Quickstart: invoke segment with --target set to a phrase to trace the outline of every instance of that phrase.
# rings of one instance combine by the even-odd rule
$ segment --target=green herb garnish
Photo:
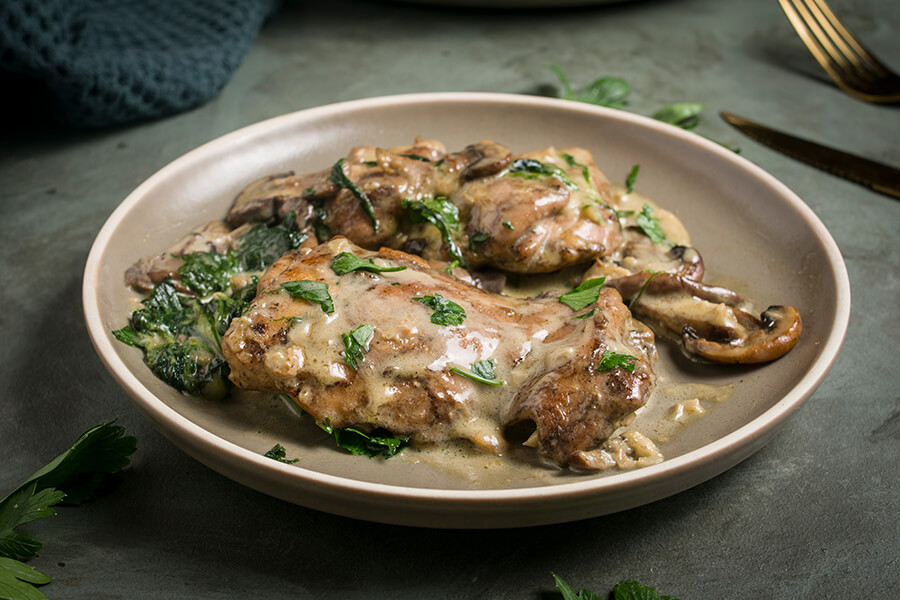
[[[506,176],[527,179],[542,179],[550,177],[556,178],[568,188],[575,189],[578,187],[561,168],[555,165],[531,159],[520,158],[513,161],[505,174]]]
[[[433,162],[429,158],[416,154],[406,154],[405,157],[408,158],[424,162]]]
[[[629,302],[628,306],[629,310],[632,310],[642,296],[649,285],[653,279],[660,271],[646,271],[651,274],[649,276],[642,285],[638,292],[633,299]]]
[[[599,78],[592,83],[580,94],[576,94],[573,90],[564,71],[556,65],[552,65],[551,68],[557,75],[564,88],[564,99],[613,108],[622,109],[627,103],[627,99],[631,92],[631,88],[627,81],[619,77],[609,76]]]
[[[332,236],[329,228],[325,222],[325,218],[327,217],[327,213],[323,206],[316,206],[314,209],[314,214],[312,224],[314,233],[318,242],[322,243],[329,240]]]
[[[587,279],[579,285],[568,292],[559,297],[559,301],[576,311],[582,310],[597,301],[601,293],[601,288],[605,281],[605,277]]]
[[[414,200],[404,199],[401,206],[408,211],[413,223],[429,222],[439,230],[443,242],[447,247],[449,254],[455,259],[459,261],[461,266],[465,267],[466,263],[461,251],[453,238],[451,231],[458,231],[459,225],[459,213],[457,207],[445,197],[425,198],[421,200]]]
[[[654,588],[641,584],[636,581],[627,580],[618,582],[613,591],[613,600],[678,600],[678,598],[662,595]],[[562,596],[563,600],[605,600],[601,596],[582,588],[576,593],[573,588],[557,575],[551,572],[558,590]]]
[[[270,227],[264,224],[256,224],[237,240],[237,248],[222,254],[205,252],[182,255],[184,263],[178,270],[179,277],[183,285],[201,297],[205,297],[216,292],[229,292],[231,277],[246,272],[262,271],[288,251],[297,248],[307,239],[308,235],[295,230],[296,212],[290,212],[282,222]]]
[[[365,324],[357,327],[349,332],[341,335],[342,340],[345,346],[344,361],[356,371],[359,364],[366,357],[363,355],[369,351],[369,344],[374,334],[375,328],[373,325]]]
[[[33,557],[43,546],[36,538],[15,530],[20,526],[35,520],[56,515],[56,511],[51,507],[62,502],[71,505],[79,505],[98,496],[109,489],[115,475],[129,464],[129,458],[136,450],[136,439],[131,436],[124,436],[124,428],[110,422],[95,427],[81,435],[72,447],[32,475],[16,489],[0,501],[0,597],[16,600],[46,600],[45,596],[33,586],[50,583],[52,578],[19,561]]]
[[[422,297],[414,297],[413,300],[420,302],[430,308],[434,311],[431,316],[431,322],[439,326],[461,325],[466,317],[464,309],[459,305],[452,301],[448,300],[439,294],[435,294]]]
[[[454,271],[458,266],[459,268],[459,260],[455,260],[450,263],[444,268],[444,272],[448,274],[448,275],[452,275]]]
[[[637,164],[633,166],[626,179],[626,193],[630,194],[634,191],[636,180],[640,167],[641,166]]]
[[[372,203],[361,189],[354,183],[349,178],[344,171],[343,166],[346,162],[346,158],[340,158],[332,168],[330,175],[330,179],[333,184],[339,188],[347,189],[359,200],[363,209],[369,217],[372,222],[374,232],[378,232],[379,224]]]
[[[332,297],[330,295],[327,284],[323,282],[307,280],[299,280],[282,283],[281,288],[288,292],[293,298],[300,298],[319,305],[326,314],[330,314],[334,312],[334,306]]]
[[[595,307],[588,311],[580,315],[574,316],[573,319],[580,320],[586,319],[592,317],[595,313],[597,309]]]
[[[611,351],[605,351],[601,358],[600,362],[597,368],[597,372],[608,371],[620,366],[633,373],[637,359],[632,355],[613,352]]]
[[[653,119],[679,127],[686,130],[694,129],[699,123],[699,116],[703,108],[703,104],[693,103],[674,103],[663,107],[652,115]]]
[[[502,226],[507,229],[511,231],[512,231],[516,230],[512,223],[508,220],[504,220],[502,223]]]
[[[353,271],[364,271],[374,273],[395,272],[405,270],[407,266],[380,266],[375,264],[373,259],[362,259],[348,252],[341,252],[332,259],[331,267],[337,275],[344,275]]]
[[[479,244],[491,238],[491,236],[489,233],[478,231],[471,236],[469,240],[469,250],[473,252],[477,252]]]
[[[372,458],[380,456],[384,458],[389,458],[396,455],[409,444],[409,437],[395,437],[386,432],[382,435],[371,435],[354,428],[333,428],[330,423],[330,419],[326,418],[325,424],[317,424],[321,429],[334,437],[337,446],[346,450],[355,455],[364,455]]]
[[[504,385],[505,381],[497,380],[494,370],[497,362],[493,359],[477,361],[471,365],[471,372],[457,367],[451,367],[449,371],[486,385],[497,386]]]
[[[565,152],[560,152],[560,154],[566,162],[569,167],[576,167],[581,169],[583,177],[588,184],[592,186],[589,169],[587,165],[580,163],[571,155]]]
[[[280,444],[276,444],[269,451],[265,452],[264,456],[271,459],[287,464],[293,464],[298,462],[299,458],[289,459],[286,458],[286,449]]]
[[[636,223],[646,235],[650,238],[653,243],[660,244],[667,244],[666,237],[660,226],[657,218],[651,215],[652,209],[648,204],[644,204],[641,212],[636,215]]]

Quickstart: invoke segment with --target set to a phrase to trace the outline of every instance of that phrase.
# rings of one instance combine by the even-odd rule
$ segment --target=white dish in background
[[[810,209],[781,183],[746,160],[697,135],[640,116],[573,102],[515,95],[468,93],[438,93],[376,98],[321,107],[273,118],[216,139],[170,163],[132,192],[109,218],[95,241],[86,266],[83,293],[86,320],[94,345],[110,372],[160,431],[186,452],[222,474],[265,493],[315,509],[368,520],[418,526],[465,528],[512,527],[571,521],[627,509],[677,493],[721,473],[758,450],[817,387],[835,359],[847,327],[850,303],[847,273],[834,240]],[[278,400],[207,402],[179,394],[154,377],[142,361],[140,352],[115,340],[110,332],[125,325],[135,295],[123,284],[123,273],[136,259],[162,251],[199,224],[224,217],[237,192],[258,176],[292,169],[299,173],[328,168],[354,145],[371,144],[385,147],[409,143],[418,135],[440,140],[452,151],[485,137],[506,144],[516,153],[547,147],[582,146],[592,151],[600,169],[613,181],[622,181],[635,163],[641,165],[638,190],[676,213],[686,225],[707,266],[707,283],[723,282],[763,304],[794,304],[805,319],[803,337],[788,355],[773,363],[756,367],[698,366],[684,359],[672,345],[661,344],[661,356],[676,379],[711,384],[736,383],[733,397],[662,446],[667,460],[657,465],[629,472],[582,474],[525,465],[508,466],[489,456],[449,467],[410,453],[385,461],[348,455],[334,448],[309,419],[299,418]],[[298,465],[281,464],[261,455],[277,442],[285,446],[289,457],[300,456]]]

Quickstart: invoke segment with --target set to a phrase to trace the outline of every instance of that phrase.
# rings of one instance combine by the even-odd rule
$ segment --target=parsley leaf
[[[477,231],[470,237],[469,242],[469,250],[473,252],[477,252],[479,244],[491,238],[490,234],[485,232]]]
[[[592,317],[595,313],[597,309],[594,307],[595,308],[591,308],[591,310],[584,313],[580,315],[574,316],[573,319],[580,320],[586,319]]]
[[[565,99],[612,108],[621,109],[627,104],[627,99],[631,92],[631,88],[627,81],[619,77],[607,76],[599,78],[593,82],[580,94],[575,94],[563,70],[555,65],[549,67],[556,73],[565,90]]]
[[[446,299],[439,294],[411,298],[421,303],[434,310],[431,318],[431,322],[439,326],[461,325],[466,317],[466,313],[462,307],[454,302]]]
[[[0,557],[0,598],[15,600],[47,600],[47,597],[33,586],[48,584],[52,579],[45,574],[36,570],[32,567],[16,560]]]
[[[332,297],[330,296],[327,284],[323,282],[307,280],[284,282],[280,286],[294,298],[300,298],[318,304],[326,314],[330,314],[334,312],[334,306]]]
[[[602,598],[590,591],[583,589],[576,593],[570,585],[557,575],[551,572],[554,579],[557,590],[560,592],[564,600],[602,600]]]
[[[136,448],[135,437],[123,436],[125,429],[110,422],[91,429],[81,435],[72,447],[32,475],[15,490],[0,501],[0,598],[35,600],[45,599],[44,595],[31,586],[50,583],[51,578],[16,559],[32,557],[43,545],[33,537],[17,531],[17,527],[35,520],[55,515],[56,511],[50,507],[64,501],[68,504],[77,505],[94,498],[108,486],[114,474],[129,464],[129,458]]]
[[[565,152],[560,152],[560,154],[566,162],[569,167],[578,167],[581,169],[583,177],[588,184],[591,185],[591,181],[589,169],[587,165],[580,163],[571,155]]]
[[[443,242],[447,247],[449,254],[464,267],[467,265],[460,249],[454,240],[451,231],[458,231],[459,225],[459,210],[447,197],[437,197],[418,200],[403,199],[401,206],[408,211],[412,222],[416,223],[429,222],[439,230]]]
[[[363,209],[369,217],[372,222],[374,231],[378,233],[379,225],[372,203],[362,190],[353,182],[349,178],[344,171],[343,166],[346,162],[346,158],[340,158],[333,166],[330,175],[330,179],[333,184],[339,188],[348,189],[360,202]]]
[[[355,271],[366,271],[372,273],[394,272],[405,270],[407,266],[399,266],[387,267],[376,265],[373,259],[362,259],[348,252],[341,252],[332,259],[331,266],[334,272],[340,276]]]
[[[587,279],[579,285],[568,292],[559,297],[559,301],[576,311],[582,310],[597,301],[601,293],[601,288],[605,281],[605,277]]]
[[[364,353],[369,352],[369,344],[374,334],[375,327],[373,325],[365,324],[359,326],[347,333],[342,334],[341,337],[346,349],[344,353],[344,361],[355,370],[358,370],[358,365],[364,358]]]
[[[636,581],[626,580],[616,584],[613,593],[613,600],[678,600],[677,598],[668,596],[661,596],[656,589],[642,584]],[[557,588],[564,600],[603,600],[600,596],[590,591],[583,589],[576,593],[572,587],[556,574],[551,572]]]
[[[651,215],[652,209],[648,204],[644,204],[641,212],[636,217],[637,224],[646,235],[656,244],[663,244],[667,243],[666,236],[660,227],[658,219]]]
[[[515,229],[514,225],[508,220],[504,220],[502,223],[502,226],[507,229],[511,231],[514,231]]]
[[[513,161],[504,176],[523,178],[526,179],[542,179],[550,177],[554,177],[564,184],[568,189],[575,189],[578,187],[561,168],[555,165],[531,159],[521,158]]]
[[[703,104],[693,103],[674,103],[663,107],[652,115],[652,118],[666,123],[671,124],[686,130],[694,129],[699,123],[699,116],[703,108]]]
[[[325,423],[317,426],[334,437],[337,446],[342,448],[353,454],[368,456],[372,458],[380,456],[384,458],[389,458],[397,454],[409,444],[409,437],[395,437],[388,434],[384,435],[371,435],[354,428],[333,428],[330,423],[330,419],[326,418]]]
[[[299,458],[289,459],[286,458],[286,449],[280,444],[276,443],[270,450],[264,453],[265,457],[287,464],[293,464],[299,461]]]
[[[634,373],[637,358],[628,354],[618,353],[606,350],[603,354],[597,369],[598,372],[608,371],[620,366],[631,373]]]
[[[626,179],[626,193],[630,194],[634,191],[636,180],[640,167],[640,165],[636,164],[632,168],[629,174]]]
[[[469,372],[457,367],[451,367],[449,371],[468,378],[472,380],[486,385],[497,386],[504,385],[505,381],[497,380],[494,370],[496,365],[495,359],[477,361],[471,365],[471,371]]]

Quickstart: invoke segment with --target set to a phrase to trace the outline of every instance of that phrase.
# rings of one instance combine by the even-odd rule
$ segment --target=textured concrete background
[[[785,158],[737,134],[715,116],[723,109],[891,164],[900,165],[900,108],[859,103],[828,84],[774,1],[650,0],[555,11],[477,11],[369,2],[287,3],[265,28],[235,77],[219,97],[201,108],[160,121],[103,132],[67,132],[43,122],[8,122],[0,139],[0,307],[0,497],[67,446],[86,428],[115,417],[140,441],[133,463],[114,494],[26,527],[45,547],[31,564],[55,578],[43,591],[52,598],[361,598],[556,598],[550,571],[605,596],[617,580],[634,578],[685,600],[729,598],[900,598],[900,505],[897,473],[900,466],[900,379],[896,365],[900,203]],[[634,89],[630,110],[644,115],[669,102],[687,100],[707,103],[701,133],[742,147],[744,156],[782,180],[812,207],[833,234],[846,260],[854,295],[850,329],[842,353],[822,386],[769,445],[748,460],[704,485],[647,506],[579,523],[509,531],[431,531],[364,523],[289,505],[235,484],[176,450],[133,407],[94,354],[81,317],[80,277],[92,240],[112,210],[139,183],[177,156],[221,134],[268,117],[330,102],[395,93],[433,91],[487,91],[549,94],[558,88],[548,64],[563,66],[577,88],[606,73],[625,76]],[[833,7],[876,53],[900,69],[900,17],[895,0],[833,1]]]

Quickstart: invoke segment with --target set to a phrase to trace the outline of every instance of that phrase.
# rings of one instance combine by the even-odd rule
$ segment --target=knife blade
[[[719,115],[728,123],[749,137],[788,156],[812,166],[870,188],[875,191],[900,199],[900,170],[881,163],[832,148],[773,129],[722,110]]]

